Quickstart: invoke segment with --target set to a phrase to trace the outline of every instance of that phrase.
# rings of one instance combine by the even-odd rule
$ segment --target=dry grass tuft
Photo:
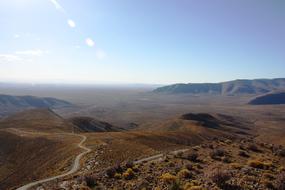
[[[193,174],[187,169],[182,169],[182,170],[178,172],[178,176],[179,178],[183,178],[187,179],[191,178]]]
[[[178,180],[177,176],[175,176],[169,173],[165,173],[161,175],[160,178],[162,181],[169,184],[174,183]]]
[[[213,182],[217,184],[218,187],[222,188],[226,185],[227,181],[229,181],[231,178],[232,177],[229,172],[225,171],[220,171],[222,170],[218,169],[217,170],[213,172],[211,178]]]
[[[186,159],[193,162],[198,162],[198,154],[195,152],[190,152],[192,153],[189,153],[186,155]]]
[[[267,163],[257,160],[250,160],[248,163],[248,165],[254,168],[261,169],[270,169],[268,168],[272,167],[272,163]]]
[[[285,172],[284,172],[280,174],[279,174],[276,181],[276,189],[279,190],[285,190]]]
[[[127,180],[130,180],[134,178],[135,176],[135,175],[134,171],[130,168],[128,168],[127,171],[122,174],[123,178]]]

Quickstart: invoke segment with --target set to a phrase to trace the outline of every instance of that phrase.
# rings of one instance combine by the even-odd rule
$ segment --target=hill
[[[249,134],[252,127],[252,122],[244,118],[222,114],[195,113],[188,113],[180,116],[181,117],[171,119],[158,123],[150,124],[141,126],[141,130],[154,131],[183,132],[192,131],[193,134],[198,133],[203,135],[208,134],[206,135],[212,134],[209,136],[218,135],[226,135],[228,136],[240,134],[244,135],[245,134]]]
[[[116,127],[106,122],[100,121],[90,117],[74,117],[70,119],[71,123],[77,127],[80,131],[85,132],[112,132],[121,131],[122,129]]]
[[[49,108],[54,109],[73,106],[72,105],[72,104],[66,101],[54,98],[47,97],[41,98],[42,97],[28,96],[21,96],[1,95],[0,93],[0,117],[2,116],[6,116],[16,112],[21,111],[28,109],[35,108]]]
[[[79,139],[70,135],[66,135],[58,136],[59,135],[23,133],[19,131],[7,129],[1,129],[0,132],[0,181],[0,189],[11,189],[16,186],[39,179],[61,173],[69,169],[69,166],[75,156],[80,150],[73,144],[81,139]]]
[[[71,132],[74,130],[78,130],[77,128],[67,121],[66,121],[50,109],[31,109],[33,110],[29,110],[17,113],[4,119],[0,121],[0,129],[8,128],[12,128],[23,129],[31,131],[52,132]]]
[[[180,84],[176,84],[162,87],[158,88],[153,91],[155,93],[180,94],[182,93],[197,94],[210,94],[225,95],[258,94],[266,93],[271,92],[277,90],[285,90],[285,81],[284,77],[279,79],[266,79],[244,80],[237,80],[225,82],[217,83],[196,83]]]
[[[4,95],[0,95],[0,105],[1,107],[6,106],[24,107],[43,108],[56,108],[60,107],[71,106],[72,104],[66,101],[54,98],[47,97],[43,98],[32,96],[18,96]]]
[[[215,120],[219,123],[215,124],[221,125],[218,128],[208,127],[194,120],[186,120],[179,117],[163,121],[159,123],[154,123],[132,131],[100,133],[87,133],[88,139],[86,143],[87,147],[100,147],[101,154],[91,153],[88,167],[98,167],[98,165],[94,165],[94,163],[99,161],[101,170],[105,169],[111,165],[126,160],[143,158],[147,156],[179,149],[183,149],[192,146],[206,142],[210,142],[214,139],[219,138],[226,138],[237,139],[246,136],[251,136],[251,131],[250,124],[239,118],[234,119],[229,116],[222,116]],[[227,120],[228,124],[223,124]],[[228,119],[221,119],[226,117]]]
[[[285,104],[285,92],[281,92],[277,93],[272,93],[257,97],[250,101],[249,104],[254,105],[266,105],[281,104]]]

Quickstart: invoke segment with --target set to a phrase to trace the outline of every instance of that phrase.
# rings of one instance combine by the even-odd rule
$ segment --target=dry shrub
[[[285,168],[282,166],[281,165],[278,169],[279,172],[285,172]]]
[[[185,153],[181,152],[177,152],[174,156],[174,157],[179,158],[183,158],[183,154]]]
[[[261,150],[257,147],[258,146],[254,144],[250,144],[247,148],[249,149],[247,150],[250,150],[254,152],[261,152]]]
[[[230,139],[226,139],[225,142],[227,144],[232,144],[232,141]]]
[[[192,164],[187,164],[186,163],[185,168],[189,170],[193,170],[194,169]]]
[[[180,178],[184,178],[188,179],[192,177],[192,173],[187,169],[182,169],[182,170],[178,172],[179,179]]]
[[[89,187],[85,186],[81,186],[77,189],[82,190],[91,190]]]
[[[134,162],[130,160],[128,161],[127,161],[125,166],[127,167],[125,168],[133,168],[134,164]]]
[[[171,184],[172,183],[176,182],[178,178],[176,177],[178,176],[175,176],[169,173],[165,173],[161,175],[160,178],[163,182]]]
[[[213,182],[217,184],[217,186],[223,189],[224,185],[225,186],[227,182],[228,181],[230,180],[232,176],[231,175],[228,171],[222,171],[219,169],[217,169],[217,170],[213,172],[211,178]]]
[[[282,173],[277,176],[276,185],[276,189],[279,190],[285,190],[285,172]]]
[[[139,166],[138,165],[134,165],[132,169],[133,169],[134,173],[135,171],[136,173],[140,171],[139,168]]]
[[[281,157],[285,157],[285,149],[284,148],[280,150],[279,149],[278,155]]]
[[[170,185],[169,190],[182,190],[181,186],[179,181],[176,181]]]
[[[111,167],[106,170],[106,174],[109,178],[113,178],[115,176],[116,172],[116,168],[115,167]]]
[[[175,163],[174,163],[170,161],[168,164],[169,167],[175,167]]]
[[[128,168],[126,172],[124,172],[122,176],[123,176],[124,179],[129,180],[133,179],[135,177],[135,173],[134,172],[131,168]]]
[[[231,163],[232,162],[230,158],[231,157],[226,156],[224,157],[223,157],[222,161],[225,163]]]
[[[188,153],[186,156],[186,159],[193,162],[197,162],[198,160],[198,154],[194,152],[190,152],[192,153]]]
[[[204,190],[204,188],[202,188],[197,180],[191,180],[191,182],[187,182],[184,186],[183,189],[186,190]]]
[[[200,148],[200,146],[195,146],[191,148],[195,151],[198,151]]]
[[[231,168],[236,169],[242,169],[243,167],[241,164],[237,163],[231,163],[230,166]]]
[[[268,168],[272,167],[272,163],[268,163],[262,162],[258,160],[250,160],[248,163],[248,165],[254,168],[261,169],[270,169]]]
[[[271,180],[275,179],[275,176],[270,173],[266,172],[263,174],[264,179],[265,178]]]
[[[244,151],[239,151],[239,156],[245,157],[246,158],[250,157],[248,153]]]
[[[253,183],[257,183],[257,178],[253,176],[249,176],[247,175],[243,177],[243,180],[249,182]]]
[[[273,184],[270,180],[266,179],[267,180],[263,180],[262,183],[267,189],[274,189],[274,185]]]
[[[118,173],[117,172],[114,176],[114,178],[119,179],[123,178],[122,177],[122,174]]]
[[[120,163],[118,163],[114,166],[114,170],[115,169],[117,173],[122,173],[124,171],[123,168]]]
[[[199,186],[191,186],[191,187],[184,189],[187,190],[205,190],[203,187]]]
[[[84,180],[87,186],[91,188],[95,187],[97,183],[96,182],[96,177],[93,175],[86,175],[85,177],[84,175]]]
[[[217,149],[215,150],[210,153],[210,157],[213,159],[218,160],[216,159],[221,159],[219,158],[226,155],[226,152],[222,149]]]
[[[246,150],[245,146],[243,145],[239,145],[239,148],[242,150]]]

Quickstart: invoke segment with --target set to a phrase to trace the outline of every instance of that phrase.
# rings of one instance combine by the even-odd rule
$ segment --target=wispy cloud
[[[32,60],[33,58],[43,56],[43,55],[48,53],[48,51],[41,50],[39,49],[35,49],[37,50],[33,50],[17,51],[12,53],[8,53],[0,54],[0,64],[15,63],[24,62]]]
[[[21,57],[14,54],[0,54],[0,63],[9,63],[21,61],[22,59]]]
[[[41,56],[49,52],[45,51],[42,50],[37,49],[35,49],[37,50],[32,50],[18,51],[14,53],[20,55],[33,56]]]

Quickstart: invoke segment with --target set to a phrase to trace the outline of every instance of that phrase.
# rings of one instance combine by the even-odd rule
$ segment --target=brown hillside
[[[215,139],[229,138],[234,139],[242,138],[246,136],[250,135],[251,131],[247,123],[241,119],[223,115],[216,119],[220,127],[218,128],[211,128],[203,126],[199,122],[190,120],[181,119],[181,117],[158,123],[152,125],[144,126],[140,130],[134,131],[100,133],[94,134],[92,133],[88,134],[87,146],[94,149],[98,149],[98,145],[102,154],[96,154],[91,156],[91,159],[100,160],[100,167],[104,168],[119,161],[131,159],[143,158],[147,155],[153,155],[161,152],[165,152],[173,150],[181,149],[200,144],[206,142],[210,142]],[[105,146],[100,147],[100,143]],[[215,117],[213,116],[209,118]]]
[[[80,139],[70,135],[47,135],[49,134],[41,135],[34,135],[26,133],[21,133],[12,130],[2,131],[0,133],[0,158],[1,162],[0,167],[0,189],[7,189],[39,179],[57,174],[69,169],[69,166],[77,153],[80,151],[75,145]]]
[[[1,121],[0,122],[0,128],[13,128],[29,130],[35,131],[54,132],[71,132],[74,130],[74,126],[49,109],[32,109],[34,110],[30,110],[18,113],[7,118]]]

